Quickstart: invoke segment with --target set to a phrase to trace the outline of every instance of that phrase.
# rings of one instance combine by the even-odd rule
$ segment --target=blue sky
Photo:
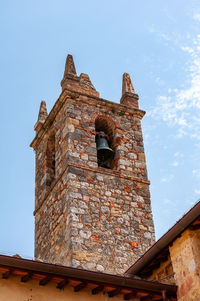
[[[26,1],[8,1],[0,0],[0,27],[1,45],[0,49],[1,115],[0,123],[1,133],[1,146],[0,151],[1,165],[0,184],[1,188],[0,207],[0,253],[12,255],[18,253],[24,257],[32,258],[34,245],[34,221],[33,217],[34,203],[34,151],[28,147],[34,136],[33,128],[37,118],[40,101],[46,100],[49,112],[61,92],[60,83],[63,75],[66,55],[70,52],[74,57],[77,73],[88,73],[92,81],[102,98],[118,102],[121,96],[122,74],[127,71],[131,76],[134,87],[140,98],[140,108],[147,112],[142,123],[149,178],[151,182],[151,198],[157,238],[176,222],[200,197],[200,6],[199,1],[173,0],[162,1],[158,0],[142,0],[60,1]]]

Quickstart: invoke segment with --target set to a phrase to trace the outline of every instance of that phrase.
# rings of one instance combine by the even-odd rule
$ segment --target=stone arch
[[[115,124],[111,118],[111,117],[104,115],[98,115],[95,120],[95,131],[102,131],[106,133],[109,136],[110,140],[110,144],[112,145],[114,140],[115,128]]]
[[[97,156],[98,166],[106,168],[113,168],[114,155],[115,153],[113,146],[114,144],[114,140],[115,124],[111,118],[107,116],[103,115],[98,115],[95,120],[95,132],[96,134],[95,139],[97,146]],[[108,149],[102,152],[98,150],[100,138],[107,142]]]

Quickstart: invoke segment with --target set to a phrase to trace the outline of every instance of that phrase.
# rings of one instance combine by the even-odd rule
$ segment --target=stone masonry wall
[[[184,231],[180,237],[175,240],[173,244],[170,248],[170,255],[175,275],[175,280],[178,287],[178,300],[183,301],[196,301],[200,300],[200,251],[199,253],[200,247],[200,230],[191,230],[187,229],[189,230]]]
[[[36,215],[36,239],[37,243],[36,252],[36,258],[51,262],[89,269],[121,274],[140,256],[141,256],[153,241],[152,236],[152,227],[151,214],[148,201],[134,191],[136,185],[131,180],[95,172],[91,170],[86,170],[70,166],[66,172],[63,183],[59,181],[55,187],[47,200]],[[56,202],[54,201],[59,190],[61,195]]]
[[[152,272],[151,276],[147,277],[147,280],[154,281],[158,281],[162,283],[169,284],[175,284],[174,274],[173,267],[172,265],[170,256],[169,255],[168,259],[160,263],[159,267],[152,270]]]
[[[149,187],[146,168],[141,126],[141,122],[144,112],[135,108],[131,108],[96,97],[70,91],[64,90],[37,135],[33,143],[36,154],[36,186],[35,209],[35,257],[39,260],[93,270],[103,271],[108,273],[121,274],[154,243],[154,230],[151,211]],[[97,153],[95,139],[95,121],[98,116],[112,124],[113,136],[112,146],[115,152],[113,169],[98,167],[97,160]],[[47,143],[53,135],[55,139],[55,176],[52,184],[48,179]]]

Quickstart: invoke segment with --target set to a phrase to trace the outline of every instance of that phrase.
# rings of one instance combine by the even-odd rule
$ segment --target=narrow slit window
[[[46,185],[50,187],[55,178],[55,135],[51,135],[48,140],[47,144],[46,159],[47,176]]]

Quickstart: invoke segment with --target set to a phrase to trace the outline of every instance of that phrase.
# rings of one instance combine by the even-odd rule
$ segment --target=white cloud
[[[200,195],[200,189],[195,189],[195,193]]]
[[[195,13],[193,16],[194,19],[198,21],[200,21],[200,14],[199,13]]]
[[[184,75],[182,83],[177,88],[169,87],[167,92],[164,94],[158,95],[156,101],[156,105],[150,109],[147,113],[150,117],[157,121],[161,121],[171,128],[173,128],[173,136],[178,139],[185,139],[186,145],[192,149],[188,156],[194,161],[199,162],[200,158],[200,79],[200,34],[194,35],[186,33],[184,37],[177,36],[174,40],[175,33],[173,32],[166,36],[162,34],[152,26],[151,32],[155,34],[166,43],[169,39],[171,37],[169,45],[167,47],[175,46],[183,55],[185,59],[185,63],[181,67],[183,71]],[[183,163],[183,154],[179,154],[179,152],[174,152],[174,161],[172,161],[172,166],[176,167]],[[200,183],[200,169],[197,168],[192,171],[194,178]],[[192,18],[197,22],[199,31],[200,13],[195,13]],[[160,180],[161,182],[165,183],[172,180],[168,177],[163,176]],[[194,193],[199,194],[200,190],[198,186]],[[157,83],[162,76],[156,78]],[[192,140],[190,145],[189,138]],[[183,148],[185,146],[181,144]],[[171,134],[172,130],[170,130]]]
[[[200,185],[200,169],[193,169],[192,172],[193,175],[196,180],[196,182],[198,186],[198,187],[195,191],[195,193],[199,194],[198,193],[197,191],[200,191],[199,189]]]
[[[161,182],[166,183],[168,183],[174,179],[174,175],[173,174],[169,174],[171,175],[168,175],[164,177],[161,178]]]
[[[186,88],[173,89],[169,88],[167,95],[161,95],[157,97],[157,102],[155,107],[148,113],[151,117],[155,119],[164,121],[167,125],[176,129],[175,135],[177,138],[181,138],[185,136],[189,136],[192,139],[200,140],[200,74],[200,33],[192,43],[192,46],[180,46],[181,50],[185,52],[188,56],[187,68],[186,73],[189,77],[185,81]]]
[[[193,169],[192,172],[193,176],[194,174],[195,176],[200,178],[200,169]]]
[[[172,166],[176,167],[179,166],[179,162],[178,161],[174,161],[172,164]]]
[[[172,203],[171,200],[168,199],[164,199],[163,202],[164,204],[168,204]]]
[[[183,154],[182,153],[178,151],[179,152],[175,152],[174,155],[174,157],[180,157],[178,158],[183,157]]]

